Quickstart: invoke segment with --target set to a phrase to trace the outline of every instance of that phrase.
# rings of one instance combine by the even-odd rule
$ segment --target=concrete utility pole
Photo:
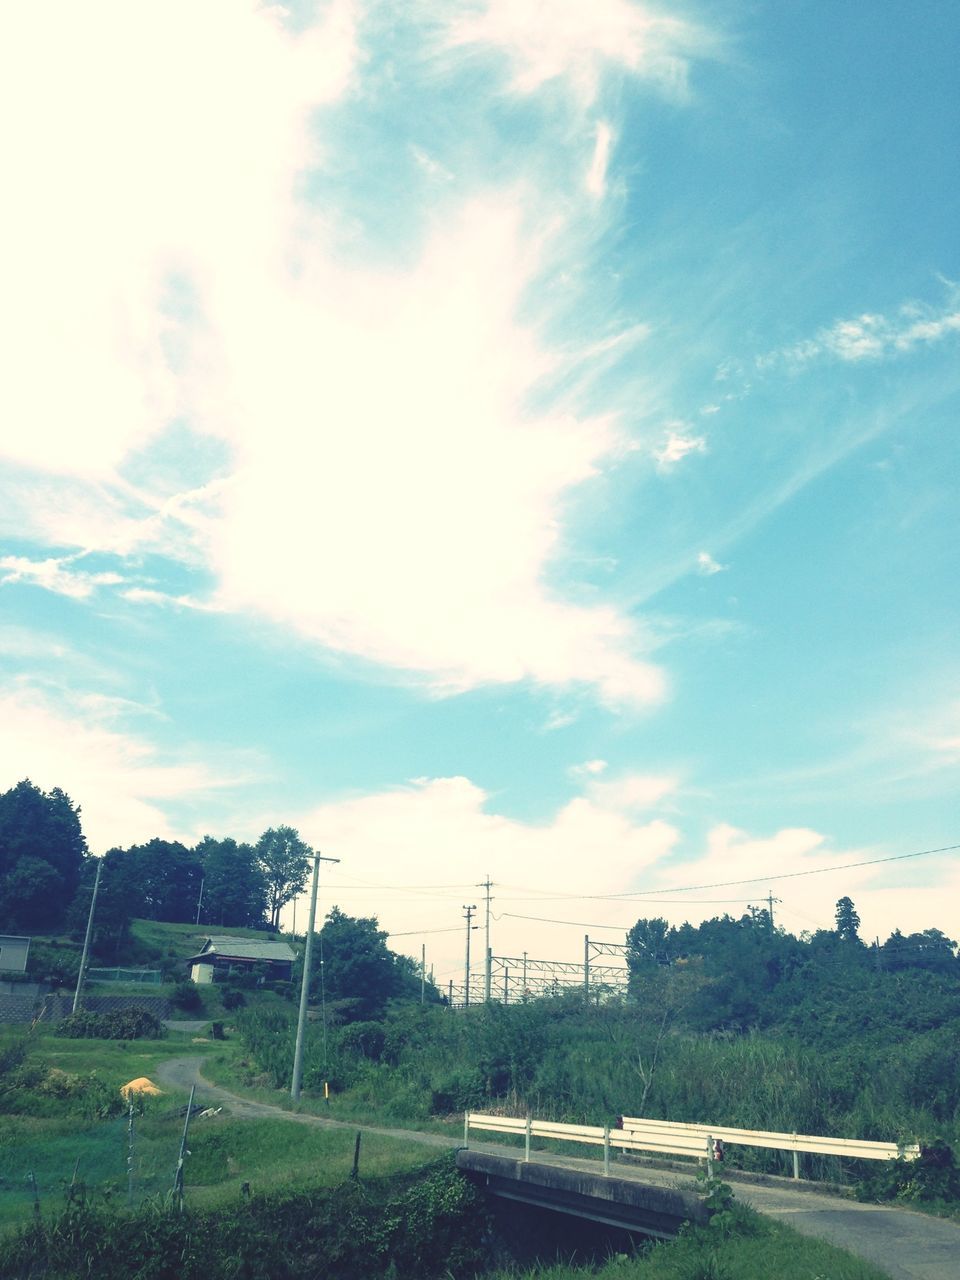
[[[488,872],[485,881],[476,887],[485,888],[485,971],[484,994],[485,1001],[489,1002],[491,998],[492,964],[492,956],[490,940],[490,908],[491,898],[490,891],[492,884]]]
[[[475,927],[472,923],[473,913],[476,909],[476,905],[472,904],[462,907],[465,913],[466,927],[465,981],[465,1006],[469,1008],[470,1000],[470,957],[471,929]]]
[[[773,905],[775,902],[779,904],[782,900],[773,896],[771,891],[768,890],[768,896],[767,898],[770,926],[772,933],[774,926],[774,920]]]
[[[76,1013],[79,1009],[83,983],[85,978],[92,932],[96,901],[101,877],[103,862],[102,858],[98,860],[94,886],[89,911],[80,965],[72,1008],[72,1013]]]
[[[205,877],[202,876],[198,899],[195,925],[199,926],[201,911],[205,881]]]
[[[311,952],[316,913],[319,871],[320,861],[339,863],[339,858],[324,857],[319,853],[314,853],[314,864],[308,930],[306,934],[298,1020],[291,1090],[292,1101],[299,1101],[301,1092],[304,1037],[309,989]]]

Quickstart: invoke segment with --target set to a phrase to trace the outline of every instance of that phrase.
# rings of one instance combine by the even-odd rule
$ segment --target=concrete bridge
[[[685,1222],[706,1223],[709,1214],[694,1191],[655,1183],[638,1171],[627,1170],[608,1175],[598,1174],[595,1162],[545,1157],[525,1162],[513,1155],[474,1149],[460,1149],[456,1155],[457,1167],[492,1196],[549,1210],[660,1239],[673,1238]]]

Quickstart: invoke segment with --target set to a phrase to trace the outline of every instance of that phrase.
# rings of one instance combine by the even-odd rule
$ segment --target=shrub
[[[175,989],[171,997],[171,1003],[177,1009],[188,1012],[200,1011],[203,1007],[202,997],[195,983],[189,980],[177,981]]]
[[[158,1039],[166,1036],[166,1030],[161,1022],[155,1015],[140,1007],[133,1007],[128,1009],[102,1014],[91,1011],[81,1010],[62,1020],[57,1027],[57,1034],[70,1038],[92,1038],[129,1040],[138,1039]]]

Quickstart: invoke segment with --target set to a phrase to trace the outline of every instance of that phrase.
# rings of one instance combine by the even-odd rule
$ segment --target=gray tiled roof
[[[195,963],[207,956],[216,956],[228,958],[293,962],[296,958],[296,953],[288,943],[274,940],[264,940],[224,936],[209,937],[198,955],[191,958]]]

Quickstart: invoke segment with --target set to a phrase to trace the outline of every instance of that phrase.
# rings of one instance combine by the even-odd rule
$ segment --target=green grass
[[[34,1174],[44,1211],[59,1206],[73,1177],[97,1198],[127,1204],[128,1117],[126,1113],[99,1120],[85,1104],[85,1096],[116,1097],[122,1085],[142,1075],[156,1081],[157,1069],[164,1059],[209,1052],[214,1043],[176,1034],[159,1041],[72,1040],[41,1031],[30,1037],[28,1062],[63,1074],[72,1082],[67,1096],[52,1096],[40,1088],[23,1089],[15,1113],[0,1116],[0,1226],[22,1221],[32,1214]],[[191,1203],[206,1207],[237,1196],[244,1181],[254,1190],[309,1184],[329,1187],[345,1180],[352,1165],[355,1136],[351,1131],[314,1129],[291,1119],[237,1120],[223,1114],[192,1119],[184,1180]],[[164,1087],[163,1095],[143,1101],[143,1113],[134,1115],[134,1203],[166,1194],[172,1185],[183,1125],[179,1112],[186,1095]],[[361,1171],[364,1176],[380,1176],[419,1168],[437,1154],[421,1145],[368,1134],[362,1138]],[[0,1044],[14,1038],[8,1031],[0,1039]]]
[[[525,1270],[509,1269],[493,1273],[488,1280],[888,1280],[886,1273],[832,1245],[805,1237],[785,1226],[760,1222],[747,1234],[712,1240],[709,1229],[684,1233],[678,1240],[653,1246],[636,1256],[616,1255],[600,1267],[583,1267],[561,1264],[543,1266]]]

